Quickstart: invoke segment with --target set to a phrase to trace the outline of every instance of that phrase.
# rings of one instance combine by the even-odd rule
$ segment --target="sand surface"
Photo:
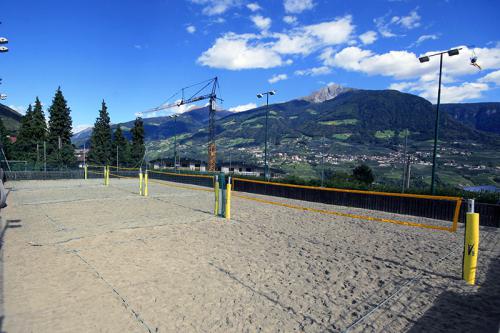
[[[104,187],[99,180],[24,181],[6,183],[10,191],[7,208],[1,211],[2,239],[0,274],[1,332],[296,332],[498,332],[500,316],[500,232],[496,229],[482,227],[476,287],[460,281],[463,240],[463,227],[453,233],[302,211],[234,197],[230,221],[213,216],[213,193],[150,184],[148,198],[139,197],[136,181],[111,179],[111,186]],[[257,198],[341,212],[445,225],[450,223],[357,209],[245,194]]]

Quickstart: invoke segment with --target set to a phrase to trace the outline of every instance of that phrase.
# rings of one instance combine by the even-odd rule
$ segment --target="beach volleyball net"
[[[372,221],[390,223],[416,227],[454,232],[457,228],[462,198],[458,197],[423,195],[355,190],[297,185],[238,178],[232,178],[232,188],[235,192],[233,196],[242,199],[299,210]],[[259,195],[270,196],[275,198],[266,198]],[[311,205],[304,202],[315,203]],[[246,194],[257,194],[258,196]]]
[[[106,172],[106,168],[105,166],[95,165],[85,165],[84,168],[84,178],[87,179],[104,179],[105,177]]]

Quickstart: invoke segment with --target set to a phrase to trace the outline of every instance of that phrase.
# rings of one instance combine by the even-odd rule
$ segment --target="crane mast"
[[[182,99],[174,103],[163,105],[141,113],[151,113],[160,111],[174,107],[178,107],[199,101],[208,99],[209,101],[208,142],[208,171],[212,172],[216,171],[216,155],[215,132],[215,123],[216,101],[221,99],[217,97],[218,79],[219,78],[215,77],[207,81],[201,83],[207,83],[193,95],[185,100],[184,96],[184,92],[186,89],[191,87],[182,88]],[[211,84],[211,93],[199,95],[200,93],[210,86]]]

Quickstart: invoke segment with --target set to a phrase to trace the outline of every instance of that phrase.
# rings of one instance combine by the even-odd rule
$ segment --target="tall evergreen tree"
[[[74,147],[71,142],[72,130],[72,121],[69,108],[60,88],[60,86],[56,92],[49,110],[48,148],[47,148],[50,162],[60,167],[65,166],[71,166],[76,163],[76,159],[74,155]]]
[[[132,135],[131,158],[131,162],[136,165],[140,163],[144,156],[145,151],[144,128],[143,121],[141,117],[137,117],[134,123],[134,126],[131,131]]]
[[[10,141],[8,132],[7,131],[1,118],[0,119],[0,147],[4,150],[4,154],[0,153],[0,160],[9,159],[11,158],[11,155],[12,145]],[[1,163],[1,166],[4,167],[6,163]]]
[[[109,164],[112,160],[112,133],[110,123],[110,119],[106,104],[103,99],[101,109],[99,112],[99,117],[96,119],[90,141],[90,145],[89,160],[94,163],[101,164]]]
[[[41,165],[43,157],[42,155],[44,142],[47,140],[47,125],[44,112],[43,113],[42,105],[38,97],[36,97],[35,104],[33,111],[32,118],[32,143],[34,154],[36,154],[36,159],[34,158],[36,164]]]
[[[130,162],[130,148],[129,144],[127,140],[124,136],[122,131],[120,125],[118,125],[114,133],[113,138],[113,142],[112,147],[115,160],[114,159],[114,164],[117,163],[116,158],[118,158],[118,163],[121,165],[128,165]]]
[[[15,144],[15,152],[14,154],[16,159],[32,161],[33,159],[33,154],[31,144],[32,121],[33,115],[33,111],[31,103],[27,109],[26,113],[21,118],[19,131],[17,136],[17,140]]]
[[[40,162],[40,155],[41,147],[43,147],[43,143],[46,139],[47,131],[45,118],[40,101],[37,96],[34,108],[30,105],[26,113],[21,120],[21,124],[15,145],[14,146],[16,159],[25,160],[32,163]]]
[[[45,116],[42,107],[41,103],[38,96],[35,101],[35,105],[33,110],[32,119],[32,138],[34,143],[42,144],[47,138],[47,126]]]

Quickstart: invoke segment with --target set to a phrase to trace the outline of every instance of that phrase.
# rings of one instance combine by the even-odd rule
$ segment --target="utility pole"
[[[83,151],[83,163],[85,167],[86,164],[86,145],[84,142]]]
[[[407,175],[406,172],[406,168],[407,150],[407,142],[408,132],[409,131],[405,130],[405,134],[404,151],[402,159],[403,163],[402,182],[402,193],[406,192],[405,191],[405,184]]]
[[[119,167],[119,155],[118,144],[116,147],[116,166],[118,170]]]
[[[407,163],[406,176],[406,189],[409,189],[410,185],[410,181],[411,165],[411,155],[408,155]]]
[[[46,174],[47,170],[46,157],[46,141],[44,141],[44,146],[43,144],[44,150],[44,171]]]
[[[322,168],[321,173],[321,187],[324,187],[324,170],[325,172],[324,165],[324,160],[325,150],[324,152],[325,147],[324,140],[325,142],[325,137],[324,134],[322,138],[321,161]]]
[[[174,119],[174,171],[177,172],[177,137],[176,124],[176,120],[178,116],[178,114],[174,114],[169,117]]]

